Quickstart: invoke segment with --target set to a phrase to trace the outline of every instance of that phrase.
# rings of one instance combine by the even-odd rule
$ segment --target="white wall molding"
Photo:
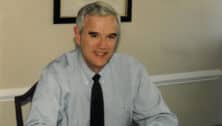
[[[206,70],[190,72],[181,73],[171,74],[155,75],[151,76],[151,80],[156,84],[159,86],[173,85],[178,84],[188,84],[194,82],[199,82],[203,81],[214,80],[221,79],[222,77],[222,71],[219,69],[214,69],[212,70]]]
[[[190,72],[180,73],[171,74],[155,75],[151,76],[151,80],[156,84],[159,86],[165,86],[181,84],[188,84],[193,82],[197,82],[213,80],[221,79],[222,77],[222,71],[219,69],[215,69],[211,70],[207,70]],[[27,91],[30,87],[25,87],[27,88],[16,88],[4,89],[0,89],[0,102],[14,101],[14,96],[20,95]]]
[[[4,89],[0,89],[0,102],[14,101],[14,97],[22,94],[26,92],[29,88],[27,87],[25,88],[14,88]]]

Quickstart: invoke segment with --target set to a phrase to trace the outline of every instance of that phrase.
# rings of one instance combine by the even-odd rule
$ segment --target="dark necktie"
[[[99,74],[95,74],[92,79],[93,79],[94,83],[92,87],[91,97],[91,101],[90,118],[90,126],[104,126],[104,108],[103,95],[101,86],[99,82],[100,76]]]

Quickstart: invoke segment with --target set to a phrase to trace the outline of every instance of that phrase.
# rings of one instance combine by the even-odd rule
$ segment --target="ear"
[[[81,35],[79,30],[77,26],[73,26],[75,27],[73,28],[76,42],[77,45],[80,45],[80,41]]]

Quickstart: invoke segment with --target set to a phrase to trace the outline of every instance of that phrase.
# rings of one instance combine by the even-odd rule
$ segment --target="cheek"
[[[113,42],[109,44],[109,48],[112,50],[114,50],[116,46],[116,42]]]
[[[89,49],[92,48],[93,44],[92,43],[89,39],[85,38],[83,39],[82,39],[81,43],[83,48]]]

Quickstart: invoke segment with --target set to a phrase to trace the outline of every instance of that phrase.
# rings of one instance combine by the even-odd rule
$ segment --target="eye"
[[[90,37],[94,38],[98,37],[98,33],[96,32],[90,32],[88,33]]]
[[[115,33],[111,33],[113,34],[109,34],[108,37],[107,35],[108,39],[116,39],[117,38],[117,34]]]

